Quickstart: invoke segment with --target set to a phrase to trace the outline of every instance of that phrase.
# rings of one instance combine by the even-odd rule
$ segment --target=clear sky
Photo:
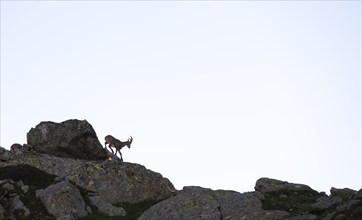
[[[139,163],[168,177],[178,189],[188,185],[197,185],[214,189],[228,189],[242,192],[252,191],[256,180],[261,177],[266,177],[306,184],[320,191],[328,191],[332,186],[361,189],[361,1],[226,1],[138,1],[134,2],[120,1],[1,1],[1,146],[9,149],[12,143],[26,143],[26,133],[42,121],[60,122],[69,119],[85,119],[92,124],[102,144],[106,135],[110,134],[122,140],[131,135],[135,138],[131,149],[123,149],[124,161]]]

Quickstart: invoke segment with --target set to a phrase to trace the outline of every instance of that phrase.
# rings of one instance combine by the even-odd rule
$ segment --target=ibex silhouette
[[[105,138],[105,148],[108,143],[108,146],[112,152],[112,153],[116,155],[117,153],[117,151],[120,155],[122,162],[123,160],[122,155],[120,150],[124,147],[127,146],[129,149],[133,140],[132,136],[130,136],[126,142],[123,142],[117,139],[110,135],[107,135]],[[113,150],[113,149],[111,148],[115,148],[116,150],[115,154]]]

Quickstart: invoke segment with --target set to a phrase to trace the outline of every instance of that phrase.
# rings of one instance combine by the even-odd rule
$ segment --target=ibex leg
[[[114,153],[114,152],[111,146],[110,145],[108,146],[112,153],[113,155]]]
[[[122,154],[120,150],[118,150],[120,157],[120,158],[123,162]]]

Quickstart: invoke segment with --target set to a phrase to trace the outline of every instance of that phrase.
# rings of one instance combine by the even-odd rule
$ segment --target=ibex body
[[[129,149],[133,140],[132,136],[130,136],[126,142],[123,142],[117,139],[110,135],[107,135],[105,138],[105,148],[108,143],[108,146],[112,152],[112,153],[116,155],[117,153],[117,151],[120,155],[122,162],[123,160],[122,155],[120,150],[124,147],[127,146]],[[111,148],[115,148],[116,150],[115,154],[113,150],[113,149]]]

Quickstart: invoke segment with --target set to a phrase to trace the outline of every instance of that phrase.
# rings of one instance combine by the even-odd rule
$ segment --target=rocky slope
[[[318,192],[303,184],[297,184],[266,178],[257,179],[254,192],[241,193],[228,190],[213,190],[195,186],[189,186],[177,191],[169,180],[158,173],[147,169],[143,165],[123,162],[113,155],[100,144],[93,128],[87,121],[69,120],[61,123],[43,122],[30,130],[27,136],[28,143],[23,145],[17,144],[12,145],[10,152],[0,147],[0,219],[140,219],[144,220],[161,219],[252,219],[260,220],[279,219],[297,220],[320,219],[326,220],[339,219],[362,219],[362,190],[340,189],[332,188],[330,195]]]

